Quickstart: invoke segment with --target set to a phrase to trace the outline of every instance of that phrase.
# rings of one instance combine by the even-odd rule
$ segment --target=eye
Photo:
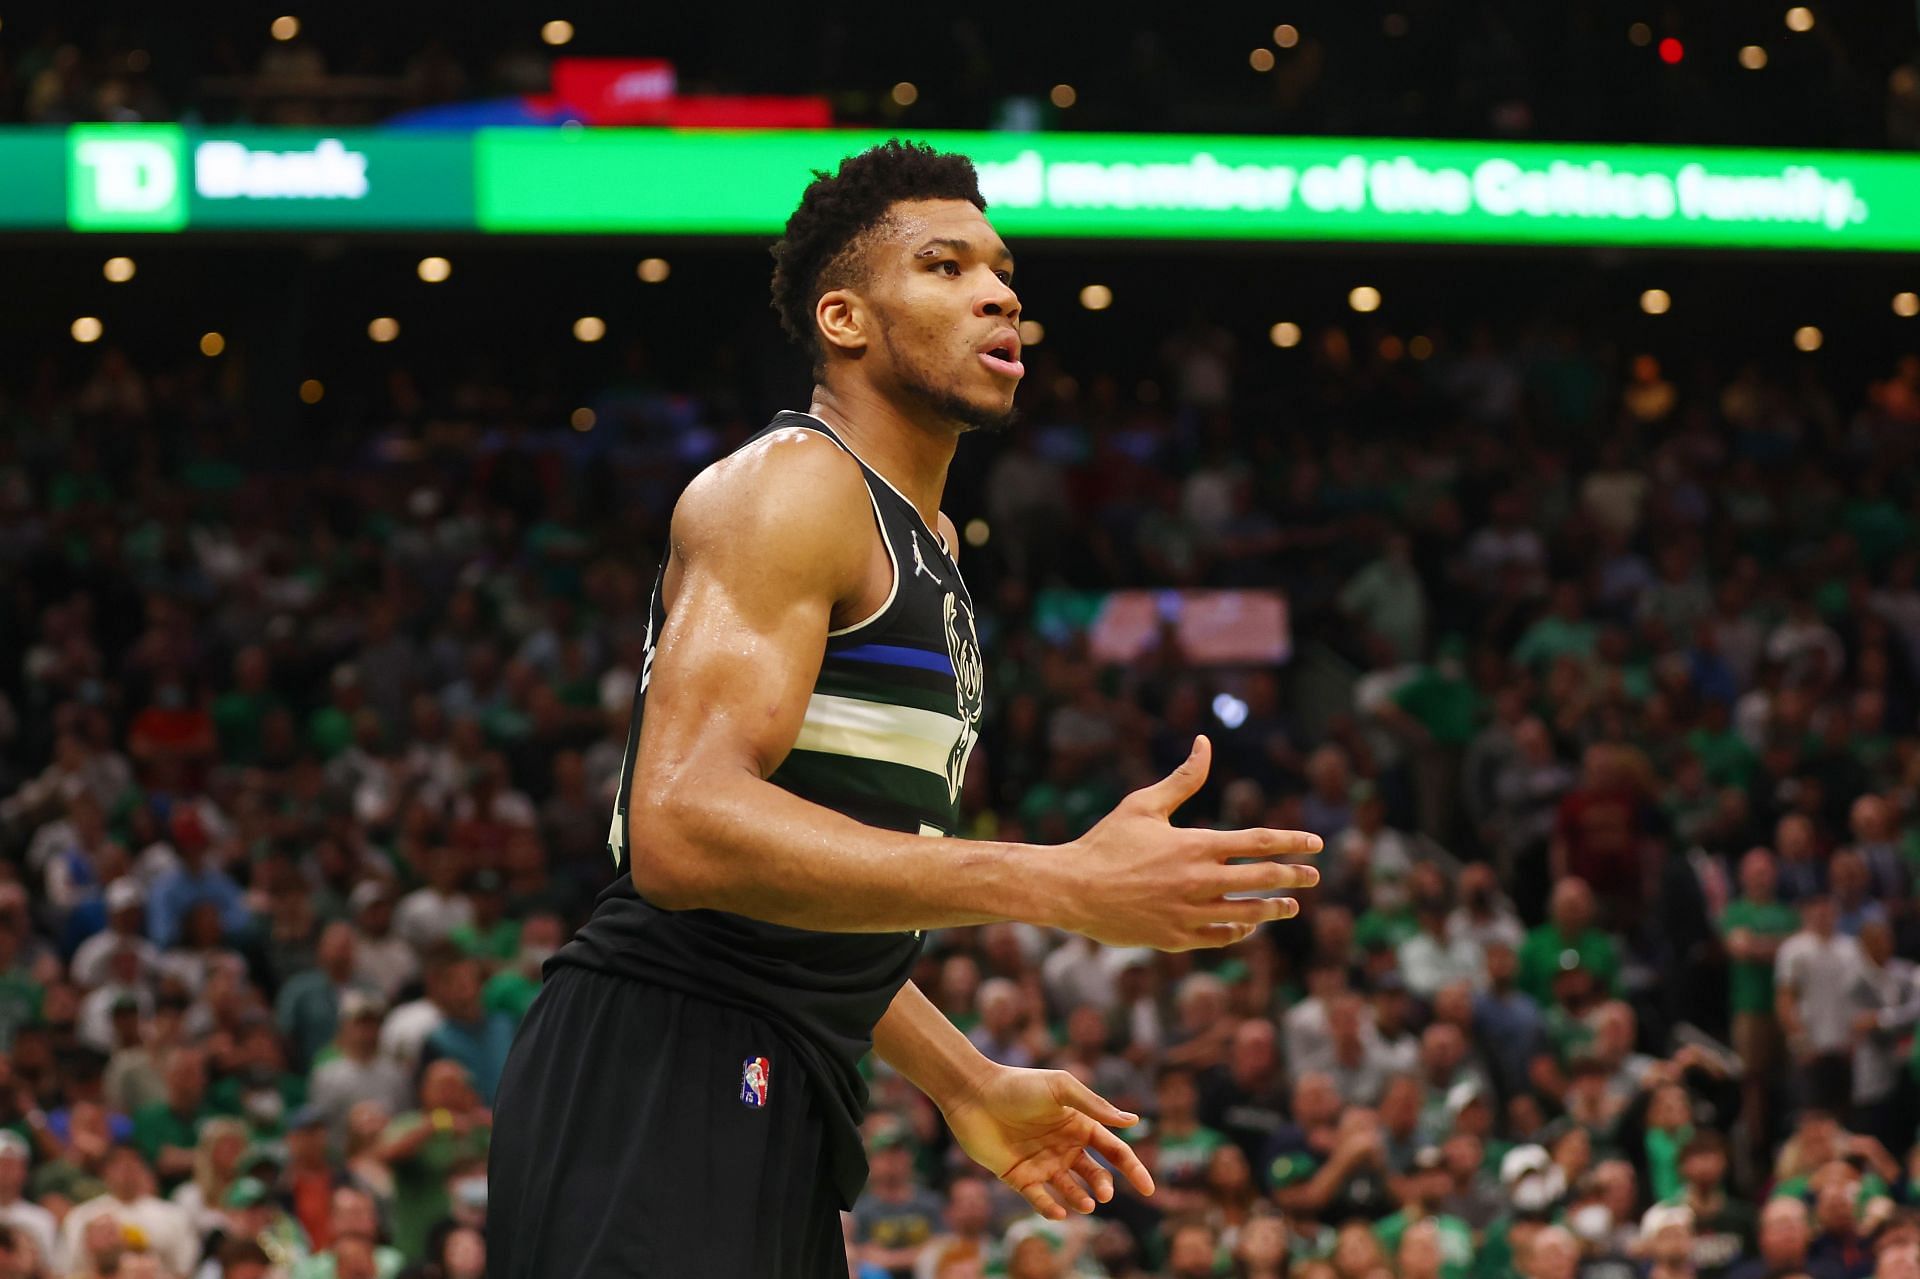
[[[951,278],[958,278],[961,273],[958,263],[949,259],[940,261],[932,265],[931,270],[941,271],[952,267]]]
[[[1003,270],[995,273],[1000,280],[1009,287],[1011,287],[1012,277],[1012,272]]]

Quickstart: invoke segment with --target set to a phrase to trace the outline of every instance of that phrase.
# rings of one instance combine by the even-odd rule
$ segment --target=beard
[[[959,423],[965,431],[981,430],[991,433],[1006,433],[1020,420],[1018,409],[1010,405],[1004,409],[985,407],[972,402],[950,387],[939,385],[929,371],[907,357],[894,345],[889,330],[883,327],[881,334],[899,379],[899,389],[905,398],[939,417]]]

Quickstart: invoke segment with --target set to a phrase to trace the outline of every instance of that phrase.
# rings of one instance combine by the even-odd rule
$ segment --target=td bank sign
[[[321,137],[304,146],[261,148],[233,138],[199,140],[191,145],[177,125],[77,127],[70,130],[69,220],[76,230],[178,230],[187,225],[190,205],[219,222],[218,207],[231,203],[363,201],[370,193],[367,153],[336,138]]]

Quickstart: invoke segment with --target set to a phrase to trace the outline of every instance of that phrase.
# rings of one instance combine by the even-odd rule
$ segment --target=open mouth
[[[990,371],[1002,376],[1018,379],[1024,375],[1024,366],[1018,358],[1018,347],[1010,342],[999,344],[979,353],[980,360]]]

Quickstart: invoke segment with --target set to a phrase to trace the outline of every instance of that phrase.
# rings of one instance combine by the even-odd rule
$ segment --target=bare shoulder
[[[943,510],[938,512],[938,530],[945,542],[950,557],[957,563],[960,545],[958,532],[952,519]]]
[[[856,573],[865,562],[866,534],[872,519],[869,496],[859,464],[824,433],[795,426],[773,432],[705,468],[690,483],[674,509],[671,535],[675,554],[696,554],[733,548],[749,548],[769,562],[787,563],[824,557],[832,564],[844,563]]]

